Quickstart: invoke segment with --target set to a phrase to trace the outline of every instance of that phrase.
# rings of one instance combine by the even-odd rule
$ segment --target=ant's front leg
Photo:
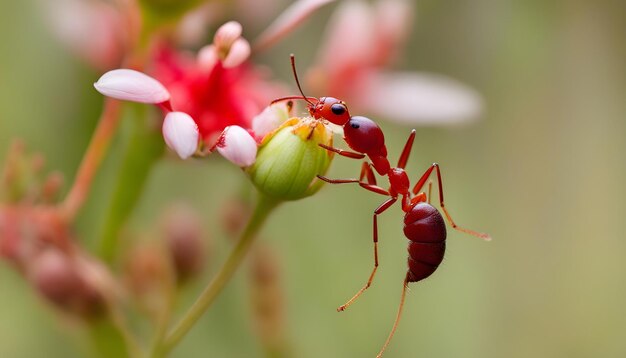
[[[342,156],[354,159],[361,159],[365,158],[365,154],[353,152],[348,151],[336,148],[320,143],[319,146],[327,150],[338,154]]]
[[[317,175],[318,178],[328,183],[333,184],[357,183],[365,189],[382,195],[389,196],[389,192],[383,188],[376,185],[376,179],[374,174],[369,163],[363,162],[359,179],[330,179],[321,175]],[[366,178],[367,182],[362,181]]]

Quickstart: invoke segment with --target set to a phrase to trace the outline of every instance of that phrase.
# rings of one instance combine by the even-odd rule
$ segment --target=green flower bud
[[[311,118],[293,118],[265,137],[259,148],[255,163],[246,170],[258,190],[269,197],[281,200],[297,200],[311,195],[318,191],[324,183],[315,176],[325,174],[331,162],[334,153],[330,152],[319,146],[320,143],[332,146],[332,133],[321,121]]]

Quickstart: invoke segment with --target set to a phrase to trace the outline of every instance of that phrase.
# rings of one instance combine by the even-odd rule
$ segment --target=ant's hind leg
[[[390,333],[380,352],[378,354],[376,358],[381,358],[384,352],[388,346],[392,339],[399,324],[403,309],[407,290],[409,281],[408,278],[408,272],[406,277],[403,283],[402,292],[401,296],[400,303],[394,324]]]
[[[488,241],[492,240],[491,239],[490,235],[461,227],[456,224],[453,220],[444,204],[444,199],[442,183],[442,179],[439,166],[437,163],[435,163],[427,170],[426,170],[413,189],[413,194],[417,194],[422,188],[428,179],[432,171],[436,169],[437,178],[439,193],[439,200],[441,208],[444,213],[447,220],[452,227],[456,230],[482,239]]]
[[[377,216],[386,210],[394,204],[398,199],[392,197],[387,200],[380,205],[374,212],[373,219],[373,232],[374,254],[374,267],[370,275],[366,284],[348,301],[344,305],[340,306],[337,310],[339,312],[343,311],[355,301],[366,289],[370,287],[373,280],[379,264],[378,259],[378,237]]]

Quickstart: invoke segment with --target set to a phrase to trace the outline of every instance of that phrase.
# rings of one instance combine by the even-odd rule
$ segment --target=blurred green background
[[[420,127],[408,170],[416,177],[435,160],[442,165],[447,203],[457,223],[490,233],[495,240],[488,243],[450,231],[446,259],[433,278],[410,286],[404,317],[385,357],[626,357],[626,187],[626,2],[613,0],[597,1],[425,0],[418,3],[416,25],[399,68],[443,73],[473,86],[483,94],[487,108],[481,122],[457,128]],[[327,187],[314,197],[282,206],[267,224],[260,241],[276,250],[283,275],[289,341],[295,357],[372,357],[379,350],[393,323],[406,266],[406,242],[402,233],[402,212],[397,206],[380,217],[380,268],[372,288],[344,314],[334,311],[364,283],[371,268],[371,214],[382,198],[353,187]],[[1,1],[0,6],[0,161],[5,157],[11,138],[23,137],[29,149],[45,153],[49,168],[61,169],[70,183],[100,111],[101,99],[91,85],[100,75],[80,63],[51,37],[37,2]],[[179,307],[185,307],[229,251],[219,224],[220,210],[245,181],[242,172],[219,159],[186,163],[166,159],[157,166],[130,225],[131,230],[148,232],[164,206],[176,200],[188,201],[201,212],[214,245],[206,277],[184,297]],[[2,261],[0,265],[0,357],[80,357],[90,352],[76,324],[59,322],[55,313],[37,297],[19,275]],[[257,357],[262,355],[249,316],[248,286],[242,269],[173,357]],[[285,60],[290,52],[298,53],[300,69],[309,66],[328,7],[263,58],[286,82],[292,80]],[[382,121],[391,158],[396,158],[411,128]],[[348,177],[358,173],[359,163],[336,158],[329,176]],[[77,231],[85,234],[94,228],[97,195],[82,214]]]

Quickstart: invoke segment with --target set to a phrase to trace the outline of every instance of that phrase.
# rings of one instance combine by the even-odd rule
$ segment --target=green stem
[[[211,305],[215,299],[240,265],[242,261],[252,244],[256,235],[272,211],[280,202],[260,194],[255,210],[240,238],[236,246],[218,273],[203,291],[195,302],[172,330],[163,343],[160,351],[164,356],[173,349],[184,337]]]
[[[90,323],[90,333],[94,347],[95,356],[100,357],[127,357],[132,358],[141,356],[139,349],[134,340],[129,337],[127,333],[110,319],[103,318]]]
[[[99,249],[100,257],[109,262],[113,261],[117,253],[119,231],[136,205],[142,193],[153,166],[162,155],[164,146],[162,136],[152,123],[154,119],[143,105],[129,105],[131,117],[124,121],[123,135],[125,135],[121,162],[117,170],[114,186],[110,201],[106,211],[99,239]]]

